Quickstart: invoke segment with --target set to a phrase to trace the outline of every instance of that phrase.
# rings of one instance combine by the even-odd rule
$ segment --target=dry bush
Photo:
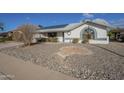
[[[20,26],[17,28],[18,29],[14,31],[13,34],[13,40],[17,41],[21,41],[22,42],[26,45],[31,45],[33,37],[34,32],[38,29],[39,29],[39,27],[31,24],[25,24]]]
[[[72,41],[72,43],[79,43],[79,38],[74,38]]]

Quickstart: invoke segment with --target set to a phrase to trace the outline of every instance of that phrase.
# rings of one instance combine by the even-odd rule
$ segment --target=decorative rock
[[[40,44],[32,46],[21,48],[12,48],[0,50],[0,52],[16,57],[22,59],[26,61],[30,61],[34,63],[48,68],[52,70],[58,71],[71,76],[75,77],[79,79],[124,79],[124,57],[119,56],[101,48],[92,45],[86,44]],[[63,47],[70,48],[70,47],[73,49],[71,50],[78,48],[84,49],[84,48],[91,52],[91,54],[87,55],[83,55],[76,53],[77,54],[66,55],[66,58],[63,60],[59,55],[58,57],[56,53],[61,52],[59,51],[63,50]],[[106,45],[102,46],[101,44],[102,47],[106,47],[107,49],[111,49],[116,52],[119,53],[124,54],[124,49],[122,46],[113,44],[112,45],[110,44],[111,45]],[[79,51],[73,50],[76,52],[80,52],[80,53],[84,52],[81,50],[81,52]],[[71,47],[72,45],[73,47]]]

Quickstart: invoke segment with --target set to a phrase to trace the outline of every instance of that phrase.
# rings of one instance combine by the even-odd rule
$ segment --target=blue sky
[[[124,13],[0,13],[0,22],[3,22],[4,23],[6,27],[6,31],[14,29],[18,26],[26,23],[30,23],[38,25],[48,26],[52,25],[65,24],[69,23],[80,22],[80,20],[87,19],[87,18],[90,19],[94,19],[98,18],[103,19],[109,22],[110,24],[118,26],[124,26]]]

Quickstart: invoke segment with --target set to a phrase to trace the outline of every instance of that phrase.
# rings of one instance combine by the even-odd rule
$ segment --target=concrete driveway
[[[48,69],[32,63],[30,62],[25,62],[22,60],[18,59],[14,57],[13,57],[0,53],[0,79],[21,80],[71,80],[76,79],[69,76],[63,74],[59,72],[53,71]]]
[[[23,43],[17,42],[6,42],[4,43],[0,43],[0,49],[5,49],[6,48],[19,46],[23,45]]]

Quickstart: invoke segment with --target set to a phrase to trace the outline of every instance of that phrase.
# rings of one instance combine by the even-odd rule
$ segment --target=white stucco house
[[[38,37],[38,36],[42,38],[54,37],[58,38],[58,42],[61,42],[70,43],[74,40],[72,39],[79,39],[79,43],[80,43],[86,39],[88,39],[87,42],[87,43],[92,44],[108,44],[109,42],[109,37],[107,35],[108,30],[110,30],[110,26],[106,21],[99,19],[95,19],[97,20],[85,20],[78,23],[74,23],[68,24],[60,25],[45,27],[42,29],[35,31],[37,32],[36,37]]]

